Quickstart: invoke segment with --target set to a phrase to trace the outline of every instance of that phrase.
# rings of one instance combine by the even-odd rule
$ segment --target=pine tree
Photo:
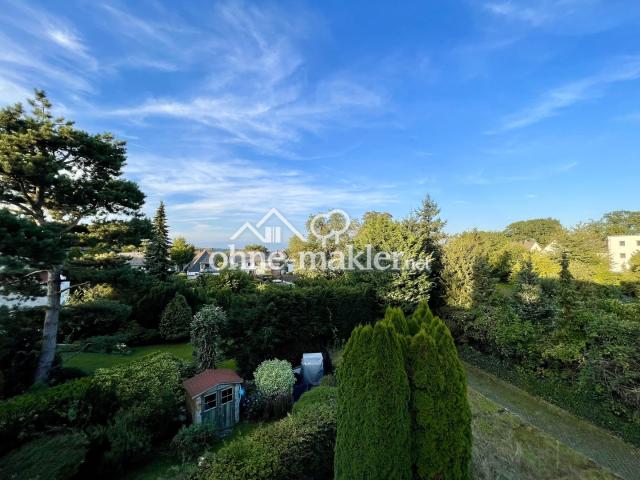
[[[159,326],[159,330],[162,337],[166,340],[172,341],[185,339],[189,336],[189,332],[192,316],[192,312],[184,296],[180,294],[176,294],[166,307],[162,314]]]
[[[552,316],[553,312],[552,308],[546,301],[538,275],[533,269],[532,263],[529,258],[524,263],[521,269],[518,273],[516,281],[516,297],[518,301],[516,307],[521,318],[535,323],[544,321],[548,319]]]
[[[374,326],[360,326],[354,330],[345,348],[342,364],[338,373],[338,404],[337,435],[335,451],[335,479],[340,480],[398,480],[411,478],[410,437],[409,386],[398,336],[386,322],[379,322]]]
[[[152,237],[149,241],[145,255],[145,267],[150,274],[161,280],[166,280],[168,276],[171,265],[170,260],[170,251],[171,245],[169,237],[164,203],[161,201],[153,221],[153,233]]]

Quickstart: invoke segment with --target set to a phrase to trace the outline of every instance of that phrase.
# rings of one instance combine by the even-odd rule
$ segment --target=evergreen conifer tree
[[[153,233],[152,237],[149,241],[145,255],[145,267],[149,273],[161,280],[166,280],[168,276],[171,265],[170,258],[170,251],[171,245],[169,237],[164,202],[161,201],[153,221]]]
[[[401,345],[393,328],[385,322],[379,322],[374,326],[361,326],[354,330],[345,348],[342,364],[338,373],[338,412],[334,470],[336,480],[398,480],[411,478],[410,432],[411,424],[409,410],[409,387]]]
[[[186,339],[189,335],[190,329],[190,325],[192,318],[192,312],[184,296],[180,294],[176,294],[166,307],[162,314],[159,326],[159,330],[162,337],[166,340],[172,341]]]

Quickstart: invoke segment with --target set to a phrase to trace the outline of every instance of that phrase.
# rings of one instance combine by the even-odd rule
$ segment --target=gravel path
[[[469,386],[480,393],[571,448],[625,480],[640,480],[640,450],[598,427],[536,397],[476,367],[465,363],[465,367]]]

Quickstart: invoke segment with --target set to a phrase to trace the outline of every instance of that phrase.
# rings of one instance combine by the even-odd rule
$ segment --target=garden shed
[[[223,430],[232,428],[239,420],[241,389],[242,379],[231,369],[208,369],[183,382],[186,393],[187,407],[194,423],[211,423],[215,425],[216,430]]]

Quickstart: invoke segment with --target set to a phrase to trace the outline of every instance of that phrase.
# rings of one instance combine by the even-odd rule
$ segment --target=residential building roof
[[[214,387],[219,384],[242,383],[243,379],[236,374],[233,370],[227,369],[208,369],[190,378],[183,381],[183,385],[190,397],[193,398]]]

